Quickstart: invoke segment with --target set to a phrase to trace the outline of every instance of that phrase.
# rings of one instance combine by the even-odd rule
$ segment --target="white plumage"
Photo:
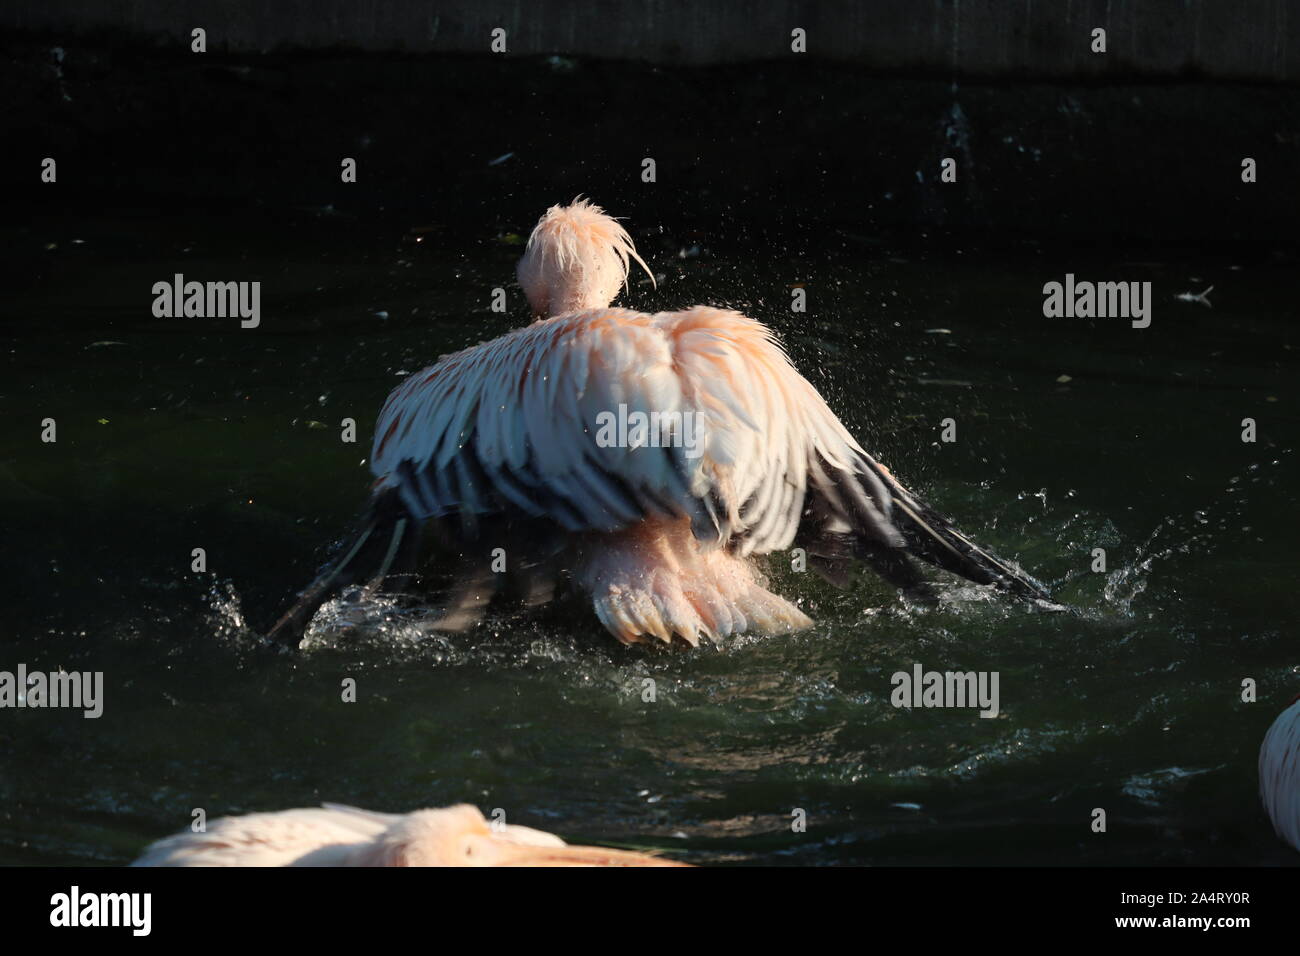
[[[807,491],[810,464],[820,458],[832,469],[848,471],[864,452],[812,388],[795,370],[766,327],[735,312],[697,306],[684,312],[649,315],[621,309],[596,309],[550,319],[453,355],[411,377],[390,396],[379,416],[371,461],[378,489],[395,488],[416,517],[484,514],[511,504],[531,516],[551,516],[568,531],[617,532],[652,516],[689,516],[701,540],[724,546],[736,535],[740,555],[789,548],[797,531]],[[599,447],[597,417],[622,405],[632,412],[691,413],[706,422],[703,454],[691,459],[682,448]],[[899,547],[903,540],[878,509],[873,516],[883,541]],[[826,475],[814,473],[813,479],[828,487]]]
[[[376,424],[370,464],[376,479],[371,521],[338,564],[314,584],[271,633],[296,638],[328,591],[369,559],[380,566],[371,583],[378,586],[415,529],[432,523],[472,566],[444,622],[463,627],[497,583],[486,567],[488,553],[501,548],[532,575],[528,590],[544,601],[554,578],[566,573],[589,594],[599,620],[621,641],[721,638],[749,630],[771,633],[810,626],[811,620],[787,600],[766,590],[764,577],[749,558],[801,545],[814,568],[842,584],[851,561],[865,561],[894,584],[920,594],[928,587],[907,557],[909,553],[966,577],[1035,598],[1047,596],[1036,582],[976,546],[911,495],[858,444],[762,323],[736,312],[703,306],[651,315],[610,306],[633,261],[646,268],[626,231],[596,206],[580,201],[548,210],[533,232],[516,272],[538,322],[450,356],[410,377],[388,397]],[[609,440],[600,423],[616,413],[671,424],[652,440]]]
[[[1265,736],[1259,754],[1259,782],[1262,801],[1277,834],[1294,848],[1300,850],[1300,698],[1296,699],[1274,722]]]
[[[491,826],[477,809],[467,804],[401,815],[378,813],[327,803],[321,807],[221,818],[211,822],[203,833],[186,831],[151,844],[133,866],[266,867],[343,866],[371,867],[558,866],[676,866],[681,864],[640,853],[585,846],[570,846],[552,834],[517,825]]]

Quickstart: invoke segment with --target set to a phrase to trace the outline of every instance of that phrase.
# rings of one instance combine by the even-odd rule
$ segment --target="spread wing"
[[[553,318],[451,356],[415,375],[391,394],[378,419],[371,459],[378,489],[394,488],[416,518],[457,516],[472,533],[480,516],[512,512],[553,520],[567,531],[616,531],[654,516],[689,516],[697,538],[750,553],[787,548],[800,526],[810,485],[835,521],[885,547],[901,547],[903,538],[890,520],[891,496],[864,453],[763,325],[736,312],[701,307],[654,315],[608,308]]]

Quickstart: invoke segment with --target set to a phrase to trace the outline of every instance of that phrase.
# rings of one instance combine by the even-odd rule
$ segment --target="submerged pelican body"
[[[1268,731],[1261,746],[1258,765],[1261,797],[1268,815],[1277,834],[1295,849],[1300,850],[1300,696],[1278,716]]]
[[[1047,597],[1039,583],[974,544],[906,490],[856,442],[764,325],[737,312],[704,306],[653,314],[611,307],[634,261],[649,272],[624,228],[595,205],[581,200],[549,209],[531,234],[516,274],[538,321],[488,342],[442,358],[391,392],[376,425],[370,465],[376,479],[368,516],[339,559],[310,586],[271,631],[274,639],[297,644],[314,611],[343,584],[364,579],[374,588],[416,566],[422,533],[464,570],[441,625],[457,629],[476,619],[482,604],[504,584],[533,604],[549,600],[558,579],[566,578],[588,597],[601,623],[621,642],[721,639],[743,632],[775,633],[805,628],[813,622],[792,603],[769,591],[753,557],[799,546],[815,569],[842,587],[854,562],[862,562],[905,591],[926,596],[929,587],[911,557],[1030,599]]]
[[[586,846],[571,846],[552,834],[517,825],[491,826],[474,806],[463,805],[398,814],[378,813],[327,803],[321,807],[221,818],[209,823],[204,833],[186,831],[151,844],[133,866],[266,867],[337,866],[377,867],[560,866],[686,866],[642,853]]]

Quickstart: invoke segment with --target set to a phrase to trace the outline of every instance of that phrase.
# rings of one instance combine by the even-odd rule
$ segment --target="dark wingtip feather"
[[[377,578],[383,578],[391,569],[400,565],[402,570],[413,564],[418,551],[418,522],[411,520],[399,495],[394,491],[387,491],[373,498],[366,521],[344,548],[342,556],[332,562],[293,602],[266,634],[268,642],[292,649],[298,647],[316,611],[339,589],[378,569]]]
[[[945,518],[915,498],[884,468],[867,456],[862,456],[862,466],[885,484],[891,494],[893,509],[892,518],[901,531],[909,552],[939,567],[981,584],[993,585],[999,589],[1029,600],[1050,600],[1050,595],[1042,584],[1029,575],[980,547],[960,532]]]

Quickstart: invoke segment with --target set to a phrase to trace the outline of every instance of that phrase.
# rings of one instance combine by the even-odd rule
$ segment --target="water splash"
[[[1228,478],[1224,499],[1182,516],[1169,516],[1156,526],[1142,544],[1136,549],[1134,562],[1110,572],[1107,577],[1103,595],[1105,602],[1126,615],[1132,615],[1134,601],[1147,590],[1153,568],[1158,564],[1181,555],[1213,552],[1231,534],[1252,531],[1251,525],[1239,524],[1248,502],[1247,496],[1239,493],[1249,484],[1272,480],[1259,463],[1252,463],[1242,473]],[[1281,458],[1269,462],[1270,467],[1280,466]]]
[[[206,600],[208,608],[208,631],[221,642],[226,643],[247,639],[252,633],[243,615],[241,596],[231,582],[225,581],[212,584],[207,593]]]

